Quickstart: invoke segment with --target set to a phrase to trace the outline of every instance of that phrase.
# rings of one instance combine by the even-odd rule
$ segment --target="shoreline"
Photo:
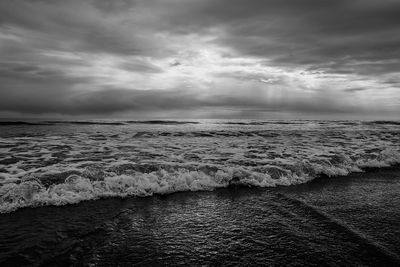
[[[297,261],[313,265],[328,263],[338,259],[344,264],[357,263],[361,265],[373,265],[392,266],[398,263],[400,252],[396,224],[398,213],[396,197],[400,188],[400,180],[392,177],[400,177],[400,170],[396,167],[374,168],[369,172],[352,174],[335,178],[316,179],[306,184],[287,187],[264,188],[235,186],[212,191],[184,192],[140,198],[110,198],[62,206],[48,206],[37,208],[25,208],[0,216],[0,236],[10,244],[17,240],[25,240],[12,250],[0,253],[0,261],[6,266],[12,265],[10,259],[18,253],[19,263],[24,262],[28,265],[58,266],[61,262],[73,264],[77,259],[85,266],[93,264],[103,265],[136,263],[143,264],[185,265],[194,263],[213,264],[224,262],[239,264],[246,264],[282,262],[288,264]],[[226,250],[232,257],[225,259]],[[282,247],[287,248],[281,256]],[[24,247],[30,249],[19,252]],[[0,247],[7,247],[5,242]],[[330,253],[323,253],[328,248]]]
[[[154,193],[150,195],[146,196],[129,195],[125,196],[101,196],[97,198],[80,200],[75,203],[69,203],[57,205],[51,204],[46,205],[28,206],[21,207],[14,210],[13,209],[5,211],[0,212],[0,216],[16,212],[20,210],[29,209],[33,209],[49,207],[55,207],[74,206],[84,202],[88,202],[111,199],[115,198],[120,199],[126,199],[147,198],[171,195],[179,193],[192,192],[190,193],[210,192],[219,190],[223,189],[242,188],[252,188],[256,189],[258,188],[262,189],[271,188],[293,188],[294,191],[296,187],[312,184],[320,182],[320,180],[324,180],[326,179],[334,181],[334,180],[342,178],[351,177],[357,174],[374,173],[378,173],[384,171],[400,171],[400,162],[390,166],[380,167],[370,167],[360,168],[362,172],[351,172],[346,175],[339,175],[329,176],[325,174],[320,174],[316,177],[306,182],[301,183],[297,184],[285,185],[280,185],[263,187],[257,186],[247,185],[232,183],[225,187],[216,187],[210,190],[187,190],[164,193]]]

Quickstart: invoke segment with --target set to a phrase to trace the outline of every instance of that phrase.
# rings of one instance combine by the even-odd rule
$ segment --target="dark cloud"
[[[174,67],[181,65],[183,64],[179,61],[177,60],[173,60],[175,61],[169,63],[169,66]]]
[[[115,0],[111,1],[107,0],[93,0],[92,3],[94,6],[100,10],[105,13],[115,13],[126,12],[126,11],[131,9],[136,5],[136,1],[134,0]]]
[[[120,67],[125,70],[128,71],[134,72],[151,73],[158,73],[163,71],[161,68],[149,62],[143,61],[139,61],[133,62],[135,61],[128,61],[120,64]]]
[[[180,33],[203,32],[216,27],[222,29],[214,41],[233,48],[239,53],[254,56],[272,58],[276,64],[293,65],[324,64],[332,61],[337,64],[330,66],[333,72],[345,70],[350,71],[349,61],[359,60],[372,62],[393,59],[399,59],[400,51],[400,36],[398,32],[400,28],[400,2],[392,0],[374,1],[340,0],[336,1],[324,0],[299,0],[295,1],[283,0],[254,0],[250,2],[238,0],[206,1],[188,1],[187,5],[178,8],[179,3],[175,1],[163,11],[166,17],[162,25],[167,30]],[[365,63],[362,67],[352,66],[354,72],[359,72],[366,67],[374,68]],[[394,66],[380,65],[379,71],[393,70]]]
[[[125,55],[132,55],[153,53],[157,54],[158,45],[144,35],[136,34],[140,31],[141,25],[121,24],[119,19],[115,20],[111,17],[104,17],[91,4],[94,2],[86,1],[40,1],[18,0],[14,1],[6,0],[0,2],[0,27],[9,27],[9,31],[15,31],[18,36],[22,31],[24,35],[29,37],[27,40],[33,48],[50,49],[78,52],[80,51],[109,53]]]
[[[350,88],[344,89],[344,91],[352,93],[355,92],[359,92],[364,91],[369,89],[367,88],[358,87],[354,88]]]
[[[35,82],[35,81],[40,82],[40,81],[47,82],[53,81],[56,82],[61,81],[65,79],[72,80],[72,78],[68,79],[62,71],[57,70],[47,67],[40,65],[29,63],[23,62],[25,63],[19,63],[12,62],[8,63],[0,63],[0,79],[8,78],[13,79],[23,80]],[[75,82],[79,80],[78,78],[74,78]],[[87,79],[82,79],[83,82]]]

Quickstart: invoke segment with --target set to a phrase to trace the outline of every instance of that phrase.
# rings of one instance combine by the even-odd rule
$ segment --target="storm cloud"
[[[70,1],[52,0],[5,0],[0,2],[0,114],[27,116],[47,115],[150,116],[169,115],[219,117],[267,116],[271,113],[346,115],[396,116],[400,110],[400,2],[395,0],[254,0],[250,1],[234,0],[74,0]]]

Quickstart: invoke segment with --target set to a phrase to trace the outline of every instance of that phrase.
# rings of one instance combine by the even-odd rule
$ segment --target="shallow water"
[[[400,262],[400,211],[398,207],[400,203],[400,172],[398,167],[334,178],[321,178],[307,184],[293,187],[261,188],[231,187],[210,192],[184,192],[168,195],[143,198],[109,199],[85,202],[75,205],[56,207],[52,206],[33,209],[28,208],[0,216],[0,266],[160,266],[214,265],[326,266],[398,266]]]

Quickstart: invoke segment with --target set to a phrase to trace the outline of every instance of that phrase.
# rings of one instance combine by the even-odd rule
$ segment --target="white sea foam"
[[[195,131],[188,125],[174,128],[170,125],[161,127],[133,125],[130,132],[126,126],[120,129],[116,126],[109,132],[84,132],[58,133],[27,137],[0,138],[0,208],[0,212],[9,212],[22,207],[31,207],[49,205],[63,205],[107,197],[147,196],[184,191],[212,190],[233,185],[263,187],[286,186],[305,183],[323,174],[330,177],[347,175],[352,172],[358,172],[367,167],[386,167],[400,162],[399,129],[387,126],[357,124],[344,126],[327,124],[320,128],[318,123],[297,124],[205,126]]]
[[[43,186],[39,179],[27,179],[17,183],[15,178],[6,178],[0,189],[0,213],[9,212],[22,207],[32,207],[50,205],[62,205],[78,203],[85,200],[92,200],[106,197],[149,196],[156,194],[166,194],[183,191],[198,191],[211,190],[232,185],[238,185],[262,187],[274,187],[279,185],[288,186],[307,182],[322,174],[329,176],[342,176],[354,172],[361,171],[360,167],[377,167],[388,166],[389,162],[393,164],[400,162],[399,154],[385,153],[394,157],[387,157],[380,161],[375,160],[365,161],[360,161],[358,166],[353,162],[342,163],[338,166],[317,164],[304,161],[288,169],[283,169],[279,177],[273,179],[268,172],[259,172],[241,167],[231,167],[218,170],[214,173],[208,174],[202,171],[192,171],[185,169],[179,169],[173,172],[162,169],[148,173],[136,173],[132,175],[123,174],[106,177],[102,180],[93,180],[74,174],[69,176],[61,183],[53,184],[48,187]]]

